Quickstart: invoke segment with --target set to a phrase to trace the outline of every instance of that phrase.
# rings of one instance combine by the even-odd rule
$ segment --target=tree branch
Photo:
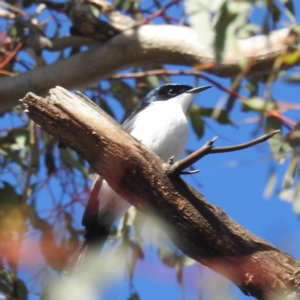
[[[34,49],[36,51],[46,50],[53,51],[59,51],[63,50],[68,47],[76,47],[87,46],[95,44],[100,44],[93,40],[93,39],[82,36],[66,36],[50,39],[42,35],[35,35],[27,38],[25,43],[25,47],[29,47]]]
[[[1,78],[0,85],[0,111],[11,107],[29,91],[42,95],[46,95],[47,91],[54,86],[61,85],[68,89],[83,88],[103,78],[108,77],[121,70],[129,67],[158,64],[172,64],[189,66],[200,65],[207,66],[206,71],[221,76],[230,77],[240,73],[240,60],[241,54],[250,59],[252,64],[248,74],[269,72],[272,67],[275,58],[286,51],[288,47],[286,40],[291,33],[289,29],[282,29],[272,32],[267,36],[258,36],[239,41],[239,55],[233,52],[227,53],[222,64],[218,68],[214,64],[214,52],[200,44],[195,33],[191,28],[171,25],[145,25],[140,27],[124,31],[108,41],[89,50],[59,61],[51,65],[41,66],[31,71],[12,77]],[[293,67],[282,63],[282,68]],[[294,63],[299,64],[300,58]]]
[[[242,144],[224,147],[213,147],[213,143],[216,141],[217,137],[216,137],[209,141],[205,143],[205,145],[196,151],[192,153],[186,157],[175,163],[170,166],[170,173],[179,174],[184,170],[189,167],[196,162],[206,155],[211,154],[222,153],[242,150],[253,146],[263,142],[269,139],[275,135],[275,134],[280,133],[280,130],[275,130],[260,137],[251,141]]]
[[[259,299],[273,297],[279,293],[295,298],[299,296],[300,278],[300,262],[289,255],[281,251],[271,244],[257,237],[235,222],[230,218],[218,207],[205,200],[203,196],[187,184],[177,174],[170,174],[166,165],[162,160],[144,147],[111,118],[85,97],[76,96],[62,88],[58,87],[51,90],[49,95],[45,99],[30,93],[22,100],[27,107],[28,115],[39,125],[64,143],[83,155],[98,174],[105,178],[111,187],[125,199],[140,210],[146,213],[155,213],[167,227],[169,236],[183,252],[189,256],[228,278],[238,286],[245,294],[254,296]]]

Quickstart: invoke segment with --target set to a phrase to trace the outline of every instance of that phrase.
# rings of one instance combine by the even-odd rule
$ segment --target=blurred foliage
[[[2,176],[0,182],[0,295],[9,299],[28,299],[31,295],[41,299],[49,299],[50,290],[48,276],[63,271],[82,237],[82,228],[79,220],[88,196],[92,171],[83,159],[69,149],[61,149],[57,140],[33,124],[22,110],[20,105],[11,110],[1,113],[0,146],[0,169]],[[149,21],[177,25],[189,21],[204,45],[214,49],[216,64],[221,63],[225,52],[236,47],[236,39],[249,37],[259,33],[267,34],[282,24],[291,25],[295,23],[294,0],[278,1],[268,0],[264,1],[186,0],[185,5],[180,1],[160,1],[116,0],[112,2],[117,9],[141,22],[156,12],[157,18]],[[288,99],[279,102],[271,92],[272,85],[280,74],[272,68],[267,76],[249,76],[245,73],[243,80],[239,79],[239,86],[225,100],[223,107],[216,112],[214,107],[201,107],[195,104],[189,109],[189,115],[194,132],[199,139],[204,135],[207,120],[213,120],[222,125],[236,126],[232,114],[235,103],[240,101],[245,115],[251,112],[256,114],[258,131],[263,132],[279,129],[283,130],[282,139],[276,136],[269,141],[273,156],[277,161],[290,160],[278,196],[292,203],[296,213],[300,215],[300,171],[299,167],[300,131],[299,120],[290,120],[284,117],[282,107],[295,110],[300,108],[288,103]],[[71,24],[64,10],[64,3],[52,3],[41,0],[7,0],[1,2],[0,71],[1,76],[13,76],[49,62],[56,62],[85,49],[76,47],[57,52],[39,51],[26,44],[26,40],[32,37],[44,36],[50,39],[69,34]],[[130,73],[142,73],[146,76],[110,78],[85,89],[85,93],[112,117],[119,117],[118,106],[122,109],[125,118],[136,108],[141,98],[150,90],[158,85],[175,80],[169,76],[167,66],[159,65],[136,67],[126,71]],[[121,247],[125,253],[128,278],[132,282],[137,261],[144,258],[144,247],[147,241],[151,247],[159,241],[158,256],[162,263],[175,269],[179,285],[182,285],[182,269],[193,262],[161,241],[165,239],[160,231],[152,241],[151,234],[145,228],[144,217],[132,209],[111,234],[110,241],[113,245],[122,239]],[[98,277],[103,281],[112,271],[112,265],[118,260],[110,258],[106,262],[106,268],[101,263],[102,275]],[[272,168],[266,186],[265,196],[273,193],[276,174]],[[300,74],[295,71],[281,77],[287,82],[300,85]],[[292,64],[299,59],[299,52],[284,53],[281,61]],[[79,293],[79,288],[97,274],[92,273],[85,281],[71,287],[73,294]],[[21,280],[17,274],[30,266],[31,276]],[[178,11],[179,18],[174,17],[166,7],[174,6]],[[128,299],[140,299],[138,293],[133,289]],[[192,76],[195,83],[203,77],[200,72]],[[88,290],[84,297],[91,300],[95,295]],[[147,71],[159,70],[158,74],[146,75]],[[261,18],[253,18],[254,14],[260,14]],[[83,270],[78,276],[87,275]],[[245,63],[240,56],[241,67]],[[22,51],[14,51],[22,46]],[[100,19],[106,20],[100,13]]]

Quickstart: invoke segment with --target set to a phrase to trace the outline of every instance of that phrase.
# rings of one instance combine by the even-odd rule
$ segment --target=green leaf
[[[279,134],[276,134],[268,140],[268,142],[271,148],[271,150],[275,159],[279,161],[283,160],[282,159],[282,155],[281,151],[282,145],[283,144],[281,139],[279,136]],[[265,131],[267,133],[276,130],[280,129],[280,131],[282,126],[281,124],[278,120],[272,117],[268,117],[266,118]]]
[[[27,288],[25,284],[21,279],[17,278],[16,280],[17,290],[17,296],[18,296],[17,300],[26,300],[28,297],[28,292]]]
[[[279,8],[277,6],[273,0],[266,0],[267,5],[269,14],[271,14],[272,18],[274,23],[278,22],[280,20],[281,12]]]
[[[160,83],[158,77],[156,76],[148,76],[147,75],[146,80],[150,87],[154,88],[158,86],[159,86]]]
[[[291,23],[296,23],[295,12],[294,5],[292,0],[285,0],[284,3],[286,11],[286,13]]]
[[[228,124],[232,125],[236,127],[235,123],[229,118],[229,116],[228,112],[222,110],[218,112],[218,115],[216,119],[215,119],[218,123],[223,124]],[[202,116],[211,117],[214,111],[214,109],[212,108],[208,108],[200,107],[200,113]]]
[[[186,13],[188,17],[189,22],[196,33],[199,41],[203,45],[209,47],[212,45],[213,39],[213,34],[211,18],[211,11],[216,10],[225,2],[225,0],[215,1],[214,2],[205,0],[201,1],[195,0],[186,0],[184,8]]]
[[[293,207],[295,211],[299,216],[300,214],[300,180],[299,180],[297,185],[295,189],[295,193],[294,197],[295,195],[294,203]]]
[[[216,34],[214,42],[214,48],[216,60],[216,64],[219,65],[222,61],[223,53],[225,50],[226,33],[228,25],[234,20],[235,16],[236,15],[232,15],[229,13],[227,3],[224,3],[220,9],[217,22],[215,26],[215,30]]]
[[[198,139],[199,139],[203,136],[204,132],[204,124],[203,120],[200,115],[196,114],[190,114],[191,123],[194,131],[196,134]]]
[[[131,295],[128,299],[129,300],[140,300],[140,299],[139,295],[135,292],[135,293]]]
[[[12,206],[16,206],[20,205],[20,197],[16,190],[10,183],[3,181],[2,182],[3,186],[0,190],[1,197],[0,202],[0,209],[7,205]]]
[[[196,126],[201,126],[200,121],[198,125],[197,122],[200,120],[198,120],[199,118],[202,123],[203,126],[203,121],[202,117],[207,117],[212,118],[213,112],[214,112],[214,108],[206,108],[195,105],[192,105],[189,110],[189,116],[191,117],[191,121],[196,123],[195,124],[196,128],[198,127]],[[215,119],[218,123],[223,124],[229,124],[235,126],[236,126],[234,122],[229,118],[229,113],[224,110],[220,110],[216,119]]]
[[[111,87],[111,91],[113,95],[120,103],[126,111],[133,108],[136,104],[136,99],[134,98],[136,94],[132,87],[125,83],[125,82],[118,80],[112,80],[110,81]]]
[[[300,122],[298,122],[291,131],[291,132],[287,134],[284,138],[284,141],[288,143],[292,148],[297,149],[299,146],[300,148]]]
[[[246,111],[249,110],[253,110],[261,112],[264,112],[268,110],[275,109],[277,108],[277,105],[275,101],[266,100],[262,98],[257,97],[253,97],[242,101],[243,107]]]
[[[283,54],[282,58],[282,62],[285,64],[289,65],[293,65],[297,63],[300,59],[300,51],[294,51],[292,52],[287,52]]]
[[[8,35],[15,38],[18,37],[23,37],[24,33],[24,26],[19,23],[13,23],[15,24],[11,25],[8,31]]]
[[[247,24],[248,18],[249,13],[252,7],[251,3],[245,2],[230,2],[226,1],[228,2],[224,2],[216,16],[216,20],[215,31],[216,33],[214,43],[214,47],[217,66],[220,62],[221,64],[224,52],[230,49],[234,49],[236,46],[236,35],[239,29],[240,29]]]
[[[99,17],[101,13],[99,9],[95,6],[91,4],[88,4],[88,6],[91,12],[94,17],[99,18]]]

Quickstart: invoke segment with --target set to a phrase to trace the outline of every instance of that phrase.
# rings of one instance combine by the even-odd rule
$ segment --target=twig
[[[141,23],[142,24],[146,24],[153,19],[163,14],[166,10],[167,9],[171,6],[178,3],[181,0],[174,0],[172,1],[163,7],[162,7],[155,12],[151,14],[151,15],[146,18],[143,19]]]
[[[14,58],[18,51],[22,48],[23,44],[23,42],[19,42],[12,52],[9,55],[4,61],[0,63],[0,69],[2,69]]]
[[[172,75],[170,76],[179,75],[186,75],[197,76],[202,78],[211,83],[218,88],[233,96],[242,100],[246,99],[245,98],[237,92],[227,88],[204,74],[198,71],[190,70],[183,71],[171,70],[160,69],[156,70],[147,71],[139,72],[122,74],[118,74],[111,77],[113,79],[142,78],[142,77],[158,75]]]
[[[275,130],[264,135],[258,138],[248,142],[241,144],[232,146],[224,147],[213,147],[213,143],[216,141],[217,137],[215,137],[211,140],[205,143],[206,144],[196,151],[192,153],[186,157],[172,165],[169,170],[169,174],[180,174],[183,170],[187,168],[206,155],[210,154],[221,153],[236,151],[251,147],[255,145],[263,142],[269,139],[275,135],[275,134],[280,133],[280,130]]]

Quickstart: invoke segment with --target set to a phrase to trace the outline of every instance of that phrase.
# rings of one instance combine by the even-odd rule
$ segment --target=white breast
[[[184,151],[188,137],[188,125],[186,117],[181,106],[177,103],[173,103],[160,101],[152,103],[144,110],[139,113],[134,124],[134,128],[131,132],[132,135],[149,149],[166,161],[171,157],[174,156],[174,161],[178,161],[181,157]],[[112,190],[104,179],[98,195],[99,207],[99,216],[101,216],[101,222],[110,226],[118,219],[122,217],[130,207],[130,204]],[[96,180],[102,179],[98,175]],[[104,216],[101,212],[105,212]]]
[[[167,101],[158,101],[153,103],[152,103],[143,111],[141,111],[135,121],[134,128],[131,133],[134,137],[164,160],[167,161],[170,157],[174,156],[174,162],[180,159],[185,149],[188,137],[188,123],[185,115],[180,105],[171,103]]]

